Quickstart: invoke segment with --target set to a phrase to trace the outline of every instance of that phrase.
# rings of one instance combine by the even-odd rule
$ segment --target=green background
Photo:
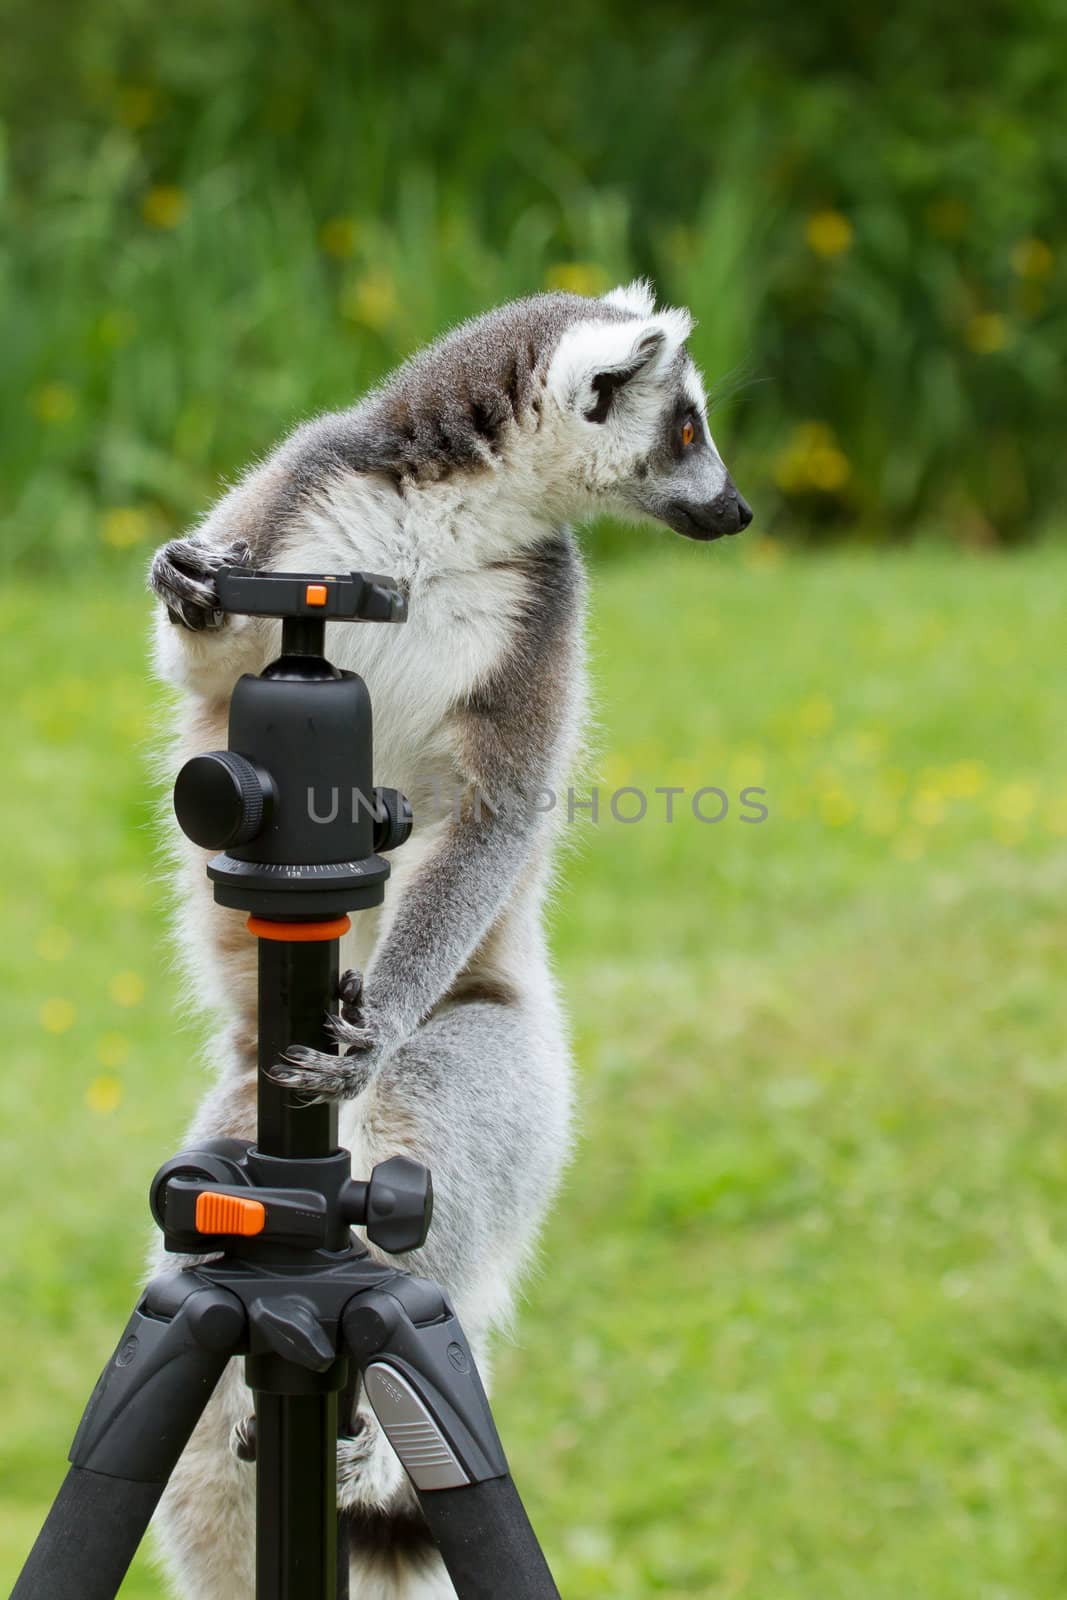
[[[1019,541],[1051,527],[1066,484],[1062,435],[1067,125],[1061,110],[1067,36],[1066,0],[907,1],[888,14],[831,0],[611,5],[594,0],[532,10],[515,0],[372,6],[341,0],[182,0],[164,9],[141,0],[5,0],[0,89],[9,127],[0,202],[5,348],[0,381],[0,539],[5,556],[27,565],[118,556],[194,516],[218,484],[312,408],[344,404],[394,361],[451,323],[501,300],[554,284],[594,293],[640,270],[700,319],[693,346],[722,402],[714,424],[742,485],[764,518],[816,536],[893,540],[930,527],[970,545]]]
[[[758,517],[750,535],[708,550],[644,529],[590,529],[598,746],[585,781],[601,786],[602,822],[576,822],[553,910],[554,946],[578,1047],[583,1138],[496,1383],[501,1428],[567,1599],[700,1596],[715,1600],[1060,1600],[1067,1582],[1067,1278],[1063,916],[1067,879],[1062,400],[1067,8],[1058,3],[895,8],[571,4],[539,15],[519,5],[177,4],[4,4],[0,409],[0,670],[6,691],[0,860],[6,1111],[1,1121],[0,1583],[12,1580],[54,1490],[83,1399],[125,1318],[147,1249],[146,1186],[204,1088],[204,1030],[174,979],[149,757],[162,709],[144,674],[147,554],[205,507],[224,480],[310,409],[347,402],[398,358],[461,316],[546,285],[597,291],[642,270],[700,319],[693,346],[719,399],[712,427]],[[765,787],[769,819],[617,823],[604,802],[619,786]],[[163,1590],[142,1559],[123,1595],[158,1600]]]

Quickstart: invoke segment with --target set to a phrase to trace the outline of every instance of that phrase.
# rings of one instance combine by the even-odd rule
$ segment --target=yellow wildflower
[[[188,201],[185,192],[175,185],[159,185],[149,189],[142,202],[142,216],[150,226],[163,230],[169,230],[178,226],[184,218],[188,209]]]
[[[124,971],[115,975],[110,985],[110,995],[116,1004],[129,1008],[137,1005],[144,999],[145,985],[143,980],[136,972]]]
[[[814,253],[826,259],[832,259],[846,252],[851,246],[853,239],[853,228],[847,217],[835,209],[824,209],[812,214],[807,220],[805,234],[808,245]]]
[[[145,510],[135,507],[116,507],[103,513],[100,520],[100,537],[106,544],[117,549],[129,548],[143,541],[149,533],[152,526],[152,519]]]
[[[89,1085],[85,1094],[85,1102],[88,1108],[98,1114],[105,1115],[113,1113],[121,1102],[123,1094],[122,1085],[118,1079],[109,1075],[103,1075],[94,1079]]]
[[[1033,784],[1022,781],[1016,781],[1005,785],[996,792],[991,801],[991,809],[996,819],[1009,824],[1020,825],[1026,822],[1035,808],[1037,797],[1036,790]]]
[[[988,770],[983,762],[975,760],[964,760],[951,765],[943,771],[941,781],[944,792],[954,798],[972,799],[988,782]]]
[[[31,401],[31,409],[37,420],[43,423],[57,423],[69,420],[77,411],[77,394],[73,388],[63,382],[53,381],[42,384],[34,391]]]
[[[1067,795],[1061,795],[1050,803],[1044,816],[1045,825],[1048,831],[1053,834],[1059,836],[1067,835]]]
[[[850,475],[850,465],[843,452],[833,446],[818,446],[809,453],[807,464],[808,479],[812,487],[823,492],[831,493],[843,487]]]
[[[856,808],[852,799],[843,789],[834,787],[826,790],[819,797],[819,810],[822,820],[830,826],[835,828],[847,825],[855,816]]]
[[[346,287],[341,296],[340,307],[343,315],[351,321],[362,324],[377,332],[383,332],[394,320],[400,307],[395,285],[392,278],[386,271],[379,269],[368,274]]]
[[[806,699],[798,708],[795,725],[801,733],[814,737],[826,733],[833,724],[835,715],[834,706],[825,694],[814,694]]]
[[[817,493],[833,493],[843,488],[851,474],[850,462],[838,445],[832,430],[824,422],[810,421],[797,425],[785,447],[774,460],[773,469],[776,482],[788,494]]]
[[[1030,237],[1020,240],[1011,251],[1011,265],[1014,272],[1021,278],[1031,280],[1040,280],[1048,278],[1052,273],[1054,266],[1053,252],[1046,242],[1036,237]]]
[[[46,1031],[53,1034],[61,1034],[71,1030],[76,1019],[75,1008],[68,999],[61,997],[53,997],[44,1003],[40,1011],[40,1021]]]
[[[944,794],[932,787],[924,787],[918,791],[912,802],[911,813],[913,820],[921,826],[935,826],[943,820],[946,808]]]
[[[558,262],[549,267],[546,276],[546,288],[588,296],[596,296],[604,293],[610,286],[610,280],[606,271],[599,263],[588,261]]]
[[[998,352],[1006,347],[1009,341],[1009,332],[1006,320],[999,312],[980,312],[972,316],[966,325],[964,332],[965,341],[971,350],[979,354],[989,354]]]

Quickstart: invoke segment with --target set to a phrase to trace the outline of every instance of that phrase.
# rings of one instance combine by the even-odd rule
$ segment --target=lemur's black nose
[[[752,510],[731,481],[727,480],[726,486],[707,507],[708,521],[717,533],[726,534],[738,532],[746,528],[752,521]]]

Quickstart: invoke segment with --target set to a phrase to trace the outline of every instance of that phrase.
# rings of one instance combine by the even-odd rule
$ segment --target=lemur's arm
[[[274,1072],[279,1082],[324,1097],[350,1097],[363,1092],[381,1064],[447,994],[489,930],[529,862],[546,819],[538,798],[558,781],[559,767],[567,759],[578,706],[581,574],[568,540],[561,540],[530,558],[530,604],[501,666],[455,713],[460,767],[466,781],[463,807],[447,822],[441,837],[406,885],[368,974],[353,1020],[335,1019],[334,1030],[349,1053],[339,1057],[300,1047],[292,1048]]]

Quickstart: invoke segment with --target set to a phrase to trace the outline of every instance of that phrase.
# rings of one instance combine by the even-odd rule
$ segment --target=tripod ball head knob
[[[347,1222],[365,1226],[370,1241],[391,1254],[400,1254],[419,1248],[427,1238],[433,1215],[433,1191],[431,1175],[427,1168],[405,1156],[395,1156],[375,1166],[367,1183],[348,1180],[341,1194],[342,1211]]]
[[[223,751],[200,755],[187,762],[178,775],[174,792],[174,807],[180,827],[193,842],[206,848],[219,850],[239,846],[257,837],[270,820],[274,799],[274,785],[269,775],[262,768],[235,752]]]
[[[413,826],[413,812],[410,802],[400,790],[378,787],[375,792],[377,807],[374,836],[374,847],[377,852],[387,852],[398,848],[404,844],[410,836]]]

